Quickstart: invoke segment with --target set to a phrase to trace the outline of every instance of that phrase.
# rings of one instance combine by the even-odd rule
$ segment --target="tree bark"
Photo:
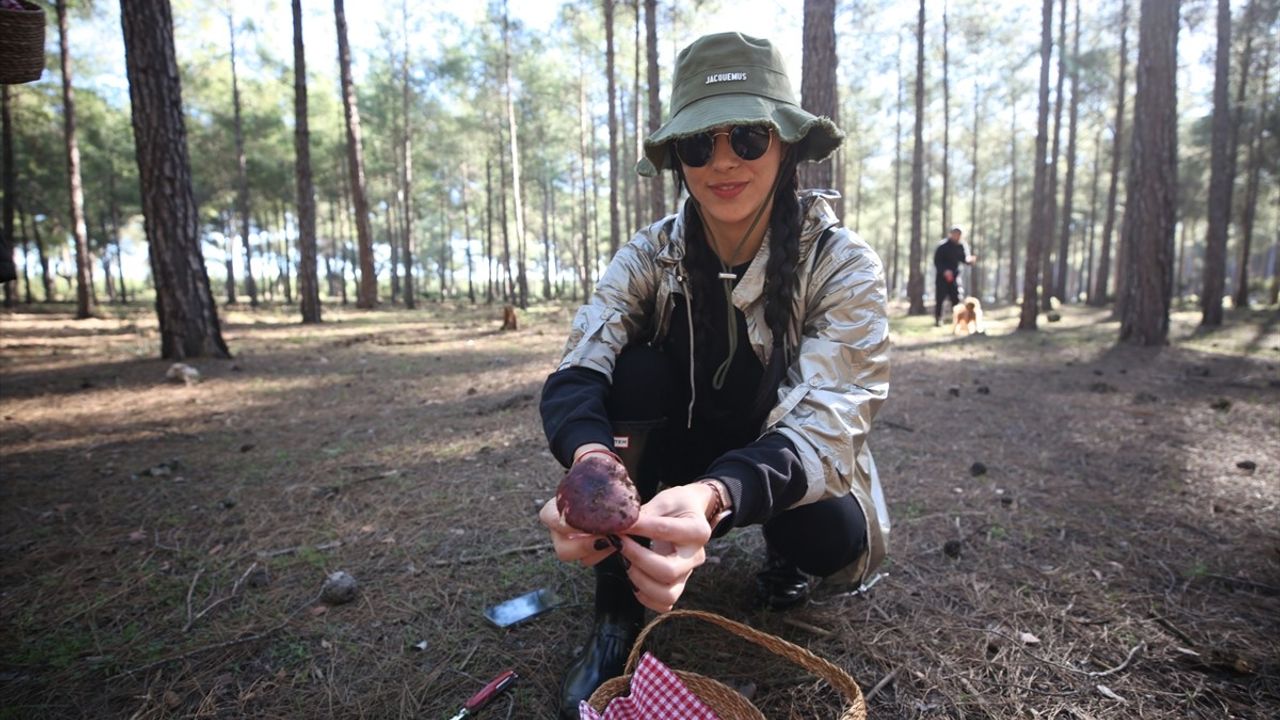
[[[588,145],[589,117],[586,104],[585,62],[580,48],[579,58],[579,143],[581,174],[582,247],[583,251],[581,268],[582,288],[582,302],[586,303],[591,293],[592,281],[590,244],[591,240],[588,195],[588,162],[589,152]]]
[[[926,313],[923,297],[924,279],[921,268],[922,246],[923,182],[923,124],[925,100],[924,95],[924,36],[926,20],[926,0],[920,0],[919,6],[917,32],[917,56],[915,86],[915,113],[911,187],[911,235],[909,255],[908,282],[909,315],[921,315]]]
[[[1077,157],[1077,125],[1079,112],[1080,12],[1080,2],[1076,0],[1075,10],[1073,47],[1070,64],[1070,76],[1071,96],[1069,110],[1067,151],[1065,160],[1066,164],[1066,175],[1063,196],[1063,208],[1054,288],[1060,301],[1065,302],[1070,300],[1067,284],[1068,259],[1072,224],[1073,204]],[[1065,34],[1062,51],[1065,55]]]
[[[969,223],[969,244],[970,252],[977,256],[979,231],[978,210],[978,184],[980,161],[979,152],[981,89],[975,81],[973,114],[974,119],[971,152],[972,160],[970,218]],[[975,266],[973,270],[972,287],[969,294],[980,298],[984,287],[982,266]]]
[[[617,94],[615,72],[614,0],[602,0],[603,4],[606,45],[606,69],[608,112],[609,156],[610,180],[609,202],[610,212],[610,250],[611,256],[616,253],[619,245],[619,228],[618,183],[619,176],[618,159],[618,135],[616,105]]]
[[[295,107],[295,176],[298,217],[298,244],[299,260],[298,281],[301,317],[304,324],[321,322],[321,309],[317,276],[316,208],[310,157],[308,107],[305,55],[301,6],[301,0],[292,0]]]
[[[486,256],[488,269],[486,302],[491,305],[495,299],[495,285],[497,281],[495,267],[493,223],[493,191],[491,159],[486,157],[486,181],[485,190],[486,196],[485,219],[486,245]]]
[[[1233,306],[1238,308],[1249,307],[1248,270],[1257,200],[1260,164],[1259,160],[1260,122],[1255,118],[1250,142],[1246,171],[1245,197],[1241,207],[1241,214],[1239,222],[1240,252],[1236,272]],[[1240,81],[1233,115],[1229,156],[1231,175],[1234,179],[1246,97],[1247,81],[1251,71],[1256,3],[1251,0],[1244,10],[1244,29],[1246,40],[1240,63]],[[1268,76],[1270,68],[1270,52],[1273,45],[1268,45],[1263,67],[1259,107],[1264,110],[1263,117],[1267,117],[1265,97],[1268,90]]]
[[[1127,36],[1129,0],[1121,0],[1119,66],[1110,175],[1105,217],[1096,273],[1089,303],[1094,306],[1103,306],[1110,300],[1109,292],[1111,257],[1111,238],[1115,228],[1118,188],[1123,152],[1124,112],[1126,92],[1127,46]]]
[[[474,266],[472,248],[472,239],[470,222],[468,194],[469,180],[467,172],[468,167],[465,161],[460,167],[461,177],[460,181],[461,209],[463,215],[465,250],[468,278],[468,294],[469,302],[474,305],[476,301],[476,296],[474,284]]]
[[[648,100],[648,128],[650,135],[660,128],[662,118],[662,109],[660,97],[660,82],[658,56],[657,16],[657,0],[645,0],[646,43]],[[650,199],[651,213],[654,220],[664,217],[666,213],[664,182],[662,174],[660,173],[650,180]]]
[[[177,61],[174,46],[172,16],[169,0],[121,0],[121,14],[142,205],[154,284],[161,339],[161,357],[176,360],[192,357],[230,357],[223,339],[200,244],[199,217],[192,186]]]
[[[826,116],[839,125],[837,78],[838,59],[835,34],[835,0],[804,0],[802,69],[801,76],[801,104],[804,109],[818,116]],[[834,188],[834,158],[830,157],[820,162],[803,163],[800,168],[800,180],[803,187],[822,188]],[[843,202],[839,200],[834,203],[837,216],[843,217]]]
[[[236,35],[233,15],[228,8],[227,17],[229,34],[234,116],[234,136],[236,151],[237,173],[237,213],[241,222],[240,229],[244,253],[245,288],[250,298],[250,306],[256,308],[258,304],[258,296],[256,284],[251,265],[252,254],[250,240],[250,204],[247,173],[247,162],[244,146],[236,57]]]
[[[413,192],[412,146],[413,129],[411,109],[409,30],[407,0],[402,0],[401,9],[403,32],[402,81],[402,116],[404,120],[402,143],[403,166],[402,185],[402,220],[403,230],[401,259],[403,264],[405,307],[413,310],[416,306],[416,291],[414,279],[415,249],[413,230],[413,215],[414,211]]]
[[[1143,110],[1135,115],[1123,239],[1126,270],[1125,295],[1121,300],[1120,340],[1141,345],[1159,345],[1167,342],[1172,273],[1172,261],[1177,192],[1177,101],[1176,94],[1177,42],[1179,27],[1179,0],[1142,0],[1135,105]]]
[[[1018,289],[1018,209],[1021,201],[1018,191],[1017,136],[1017,112],[1018,98],[1011,98],[1010,151],[1009,165],[1011,178],[1010,196],[1009,253],[1008,290],[1010,303],[1017,303],[1019,298]]]
[[[372,235],[366,191],[360,121],[356,93],[352,77],[350,53],[344,9],[344,0],[334,0],[334,8],[347,143],[347,156],[350,174],[352,199],[354,207],[360,272],[356,307],[367,309],[375,307],[378,301],[378,291],[374,265]]]
[[[897,37],[896,67],[897,71],[897,95],[895,107],[895,136],[894,175],[892,249],[891,266],[888,289],[891,297],[896,295],[898,289],[900,245],[900,198],[902,151],[902,140],[901,135],[903,99],[903,79],[901,58],[902,50],[902,36],[899,30]]]
[[[510,50],[510,32],[506,0],[504,0],[503,31],[504,66],[504,79],[503,83],[507,117],[511,158],[513,207],[517,248],[519,253],[517,273],[520,309],[526,309],[528,304],[527,278],[522,249],[525,241],[525,227],[521,169],[517,124],[512,89],[512,76]],[[611,144],[614,139],[613,94],[611,89]],[[615,235],[616,233],[616,172],[613,183]],[[506,234],[505,201],[504,204],[504,258],[507,251]],[[611,12],[613,0],[606,0],[608,12]],[[610,87],[613,87],[612,65],[610,63]],[[509,263],[507,269],[509,284],[511,281]]]
[[[1058,56],[1054,110],[1054,122],[1051,153],[1049,159],[1047,202],[1041,233],[1041,310],[1048,311],[1052,306],[1052,298],[1059,295],[1059,291],[1054,287],[1053,264],[1054,246],[1052,241],[1058,215],[1058,159],[1060,154],[1061,140],[1062,111],[1064,104],[1064,86],[1066,74],[1066,0],[1062,0],[1061,4],[1058,40]]]
[[[1201,300],[1202,326],[1213,327],[1221,325],[1223,320],[1222,304],[1226,272],[1227,237],[1230,220],[1234,178],[1234,170],[1231,149],[1233,145],[1229,85],[1231,41],[1231,12],[1229,0],[1217,0],[1217,42],[1213,96],[1211,153],[1211,174],[1208,205],[1208,221]]]
[[[1090,196],[1086,258],[1083,263],[1080,275],[1080,284],[1081,290],[1086,296],[1087,305],[1093,305],[1093,278],[1095,270],[1095,237],[1099,183],[1101,168],[1102,131],[1099,129],[1096,137]]]
[[[89,254],[81,172],[81,159],[77,136],[75,102],[70,59],[66,0],[57,0],[56,6],[59,28],[60,60],[64,109],[64,138],[67,161],[70,214],[75,250],[76,273],[77,319],[91,318],[93,312],[91,259]]]
[[[16,279],[17,275],[14,254],[15,247],[14,222],[16,203],[16,179],[13,149],[9,85],[0,85],[0,151],[3,155],[2,178],[4,196],[2,213],[3,233],[0,237],[0,283]],[[26,271],[24,254],[24,276]]]
[[[1042,0],[1042,31],[1041,35],[1039,95],[1034,160],[1033,202],[1028,235],[1026,261],[1023,274],[1023,293],[1018,330],[1027,331],[1036,330],[1039,304],[1038,285],[1042,239],[1046,227],[1051,227],[1046,221],[1048,200],[1047,195],[1047,177],[1049,170],[1045,161],[1048,130],[1049,65],[1053,41],[1052,20],[1053,0]]]
[[[943,149],[941,158],[942,162],[941,234],[944,238],[948,233],[951,226],[950,203],[949,139],[950,114],[949,89],[949,19],[946,0],[943,2],[943,60],[942,64],[943,76],[942,82],[943,100]]]

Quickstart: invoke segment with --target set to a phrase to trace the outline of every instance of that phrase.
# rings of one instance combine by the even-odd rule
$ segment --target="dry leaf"
[[[146,541],[147,536],[146,532],[142,530],[137,530],[130,533],[128,537],[129,541],[134,543]]]
[[[323,605],[319,605],[312,608],[309,612],[312,616],[320,616],[328,612],[328,606]]]
[[[1038,637],[1031,633],[1025,631],[1020,633],[1019,634],[1019,640],[1026,645],[1038,645],[1041,641]]]

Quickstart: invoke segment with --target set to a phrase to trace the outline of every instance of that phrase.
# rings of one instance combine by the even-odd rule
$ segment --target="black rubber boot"
[[[636,598],[622,565],[620,555],[614,554],[595,566],[596,582],[595,615],[592,633],[580,654],[568,670],[561,686],[559,717],[563,720],[579,720],[579,702],[588,698],[605,681],[622,674],[627,657],[641,628],[644,617],[644,608]]]
[[[771,610],[784,610],[800,604],[808,598],[810,590],[809,578],[796,565],[775,549],[766,540],[766,557],[764,569],[756,575],[757,598],[760,603]]]

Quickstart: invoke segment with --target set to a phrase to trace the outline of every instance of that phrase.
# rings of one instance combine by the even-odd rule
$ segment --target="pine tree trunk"
[[[1074,36],[1070,67],[1071,98],[1069,107],[1068,138],[1066,157],[1066,175],[1063,196],[1063,206],[1056,273],[1054,288],[1060,301],[1067,302],[1071,300],[1067,285],[1067,275],[1071,232],[1073,221],[1074,189],[1077,159],[1077,126],[1079,110],[1079,77],[1080,7],[1079,0],[1076,0],[1074,26]],[[1065,34],[1062,49],[1065,55]]]
[[[583,249],[581,270],[582,286],[582,302],[586,303],[592,288],[592,275],[590,246],[591,240],[588,195],[588,163],[589,153],[588,144],[589,118],[586,107],[585,63],[580,49],[579,56],[579,141],[581,173],[582,251]]]
[[[350,175],[352,199],[354,207],[360,270],[357,301],[357,307],[367,309],[375,307],[378,301],[378,289],[374,266],[372,233],[366,191],[360,121],[356,93],[352,77],[350,54],[344,8],[344,0],[334,0],[334,10],[338,48],[347,145],[347,155]]]
[[[56,6],[59,28],[60,58],[62,81],[64,133],[65,150],[67,159],[70,214],[75,251],[76,273],[77,320],[92,317],[93,311],[91,261],[88,246],[87,229],[84,214],[84,203],[81,173],[81,159],[77,136],[75,101],[70,62],[66,0],[57,0]]]
[[[1110,299],[1109,291],[1112,250],[1111,240],[1115,227],[1119,178],[1122,165],[1124,128],[1124,112],[1126,93],[1126,74],[1128,54],[1127,45],[1127,29],[1129,22],[1129,0],[1121,0],[1119,70],[1117,84],[1117,99],[1114,126],[1110,176],[1105,217],[1096,273],[1090,298],[1090,305],[1104,306]]]
[[[604,25],[606,41],[606,69],[608,113],[609,157],[610,179],[609,203],[610,213],[609,240],[611,256],[616,253],[619,245],[619,214],[618,183],[619,173],[618,160],[617,93],[615,71],[614,0],[602,0],[604,15]]]
[[[506,1],[504,0],[503,30],[504,66],[504,87],[511,159],[512,178],[511,182],[517,250],[524,246],[525,230],[521,168],[517,126],[512,89],[512,72],[511,68],[509,26]],[[527,281],[522,252],[518,263],[519,305],[522,309],[527,308]],[[504,261],[508,262],[507,270],[509,283],[511,283],[509,260],[507,249],[505,203],[503,209],[504,237]],[[613,191],[616,197],[616,174]],[[614,131],[611,118],[611,137]],[[613,0],[607,0],[610,8]],[[612,73],[609,80],[612,84]],[[516,292],[513,286],[512,295]]]
[[[978,255],[979,224],[978,217],[978,183],[980,162],[979,151],[980,119],[981,90],[975,82],[974,99],[974,120],[971,152],[972,160],[969,246],[971,254]],[[973,271],[972,286],[969,294],[980,298],[984,287],[982,266],[974,266]]]
[[[632,0],[632,9],[634,14],[632,119],[634,144],[632,158],[640,158],[643,153],[643,108],[640,79],[641,75],[641,33],[643,22],[640,7],[640,0]],[[632,187],[633,196],[633,226],[630,230],[637,230],[646,224],[644,202],[644,184],[628,162],[628,166],[623,169]]]
[[[1257,217],[1258,199],[1258,186],[1261,170],[1261,144],[1262,140],[1261,123],[1254,117],[1252,135],[1249,139],[1248,164],[1244,171],[1244,200],[1240,206],[1240,260],[1235,266],[1235,293],[1231,298],[1235,307],[1249,307],[1249,251],[1253,245],[1253,221]],[[1244,116],[1244,102],[1253,53],[1253,25],[1257,18],[1253,13],[1257,8],[1253,0],[1244,8],[1244,52],[1240,57],[1240,84],[1235,93],[1235,110],[1231,119],[1231,177],[1235,178],[1235,162]],[[1260,98],[1267,95],[1267,83],[1271,68],[1271,45],[1267,45],[1267,55],[1263,58]],[[1260,108],[1267,110],[1265,101],[1259,103]],[[1271,114],[1263,111],[1262,118],[1270,118]]]
[[[1177,99],[1176,95],[1177,39],[1179,28],[1179,0],[1142,0],[1135,106],[1143,109],[1135,117],[1123,236],[1124,262],[1126,268],[1125,297],[1121,299],[1120,340],[1141,345],[1159,345],[1167,342],[1177,190]]]
[[[234,120],[234,136],[236,151],[237,173],[237,196],[236,211],[241,222],[240,229],[244,252],[245,287],[250,299],[250,306],[256,308],[258,304],[257,287],[251,265],[252,257],[250,239],[250,205],[247,172],[247,163],[244,145],[236,59],[236,36],[233,16],[229,11],[227,17],[230,42],[230,54],[232,81]]]
[[[1086,257],[1081,274],[1081,290],[1086,296],[1086,304],[1094,305],[1093,299],[1094,287],[1093,283],[1095,270],[1095,237],[1099,183],[1101,172],[1101,150],[1103,145],[1101,128],[1099,129],[1095,143],[1095,153],[1091,185],[1088,229],[1088,239]]]
[[[1012,110],[1010,130],[1010,157],[1009,161],[1011,180],[1010,197],[1009,256],[1008,286],[1009,300],[1011,304],[1017,303],[1019,298],[1018,287],[1018,209],[1021,201],[1018,191],[1017,134],[1017,101],[1016,97],[1011,103]]]
[[[474,284],[474,269],[468,195],[469,181],[467,172],[468,166],[464,161],[461,166],[461,185],[460,190],[464,229],[464,234],[468,279],[468,294],[469,302],[474,305],[476,301],[476,296]]]
[[[804,0],[802,69],[801,76],[801,104],[804,109],[818,116],[826,116],[839,125],[837,82],[838,59],[835,34],[835,0]],[[821,162],[803,163],[800,168],[801,187],[822,188],[834,188],[834,159],[829,157]],[[842,203],[835,202],[837,216],[844,217]]]
[[[27,231],[26,216],[21,206],[17,206],[16,211],[21,230],[22,240],[23,259],[22,270],[22,279],[24,287],[24,303],[28,305],[34,304],[34,297],[31,286],[30,269],[30,238]]]
[[[403,158],[402,193],[402,220],[403,230],[401,259],[403,263],[403,275],[405,306],[409,309],[416,308],[416,291],[414,279],[415,249],[413,230],[413,215],[414,211],[413,192],[412,150],[413,129],[411,108],[409,33],[407,0],[402,0],[401,6],[403,33],[402,78],[402,115],[404,119],[402,152]]]
[[[495,267],[493,221],[493,192],[491,158],[486,157],[486,184],[485,188],[486,196],[485,218],[486,248],[485,252],[488,270],[486,302],[491,305],[495,299],[495,290],[497,279]]]
[[[1029,225],[1026,260],[1023,275],[1023,292],[1018,330],[1036,330],[1039,304],[1038,287],[1038,277],[1040,270],[1040,256],[1043,244],[1042,238],[1046,227],[1051,227],[1046,221],[1048,201],[1048,177],[1049,169],[1045,161],[1047,148],[1049,91],[1049,65],[1053,41],[1052,24],[1053,0],[1043,0],[1041,42],[1039,95],[1034,160],[1033,202]]]
[[[662,110],[660,96],[659,55],[657,29],[657,0],[645,0],[646,43],[648,100],[648,128],[650,135],[660,128],[662,118]],[[664,182],[661,172],[650,180],[650,204],[653,221],[663,217],[666,213]]]
[[[944,0],[943,9],[943,59],[942,63],[943,77],[942,81],[943,101],[943,148],[942,152],[941,233],[943,237],[947,235],[951,226],[950,201],[949,142],[950,113],[951,109],[949,99],[949,19],[946,0]]]
[[[921,269],[922,247],[923,182],[924,176],[923,157],[924,81],[924,36],[926,20],[926,0],[920,0],[917,30],[917,56],[915,86],[915,114],[911,188],[911,232],[908,274],[909,315],[921,315],[926,313],[923,297],[924,279]]]
[[[902,151],[902,140],[901,135],[903,99],[903,79],[901,58],[902,50],[902,38],[900,30],[897,35],[896,67],[897,71],[897,97],[895,107],[895,144],[894,169],[893,220],[893,242],[890,277],[888,289],[891,297],[896,297],[899,286],[900,226],[900,202]]]
[[[298,217],[298,246],[299,258],[298,281],[302,323],[317,323],[322,322],[317,273],[316,207],[310,160],[308,111],[305,56],[301,7],[301,0],[292,0],[295,96],[295,177]]]
[[[1230,151],[1233,145],[1229,87],[1231,40],[1231,12],[1229,0],[1217,0],[1217,43],[1213,97],[1211,153],[1211,174],[1208,205],[1208,226],[1205,251],[1203,285],[1201,294],[1202,326],[1213,327],[1221,325],[1223,320],[1222,304],[1226,272],[1227,236],[1230,219],[1234,176],[1234,168]]]
[[[550,300],[552,293],[552,258],[553,260],[550,229],[550,193],[549,188],[552,182],[549,171],[544,169],[544,173],[540,183],[542,194],[542,223],[541,230],[543,238],[545,265],[544,263],[542,297],[543,301]]]
[[[159,321],[162,358],[176,360],[192,357],[230,357],[221,330],[200,246],[198,210],[194,199],[173,34],[172,14],[168,0],[121,0],[121,14],[143,214],[156,293],[156,308]]]
[[[0,149],[3,165],[1,170],[4,196],[2,213],[3,233],[0,237],[0,282],[6,282],[17,278],[17,273],[14,258],[14,222],[16,203],[16,177],[14,165],[9,85],[0,85]],[[26,271],[24,258],[24,276]]]
[[[1060,297],[1060,291],[1054,287],[1053,262],[1054,248],[1053,235],[1058,219],[1058,162],[1061,145],[1062,112],[1065,102],[1064,90],[1066,73],[1066,0],[1062,0],[1058,38],[1058,56],[1054,110],[1054,121],[1051,152],[1049,160],[1047,203],[1039,240],[1041,244],[1041,310],[1051,310],[1053,297]]]

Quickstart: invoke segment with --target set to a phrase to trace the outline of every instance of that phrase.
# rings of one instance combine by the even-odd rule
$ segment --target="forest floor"
[[[0,313],[0,718],[78,717],[447,718],[500,669],[515,668],[522,679],[477,718],[551,718],[560,674],[582,641],[590,613],[590,573],[556,560],[534,515],[562,474],[546,449],[536,408],[541,382],[556,362],[573,308],[543,305],[522,313],[520,330],[501,333],[495,308],[431,304],[417,311],[325,309],[325,325],[301,327],[290,309],[228,310],[223,328],[235,359],[194,361],[202,380],[190,385],[165,380],[152,308],[104,309],[102,319],[72,321],[66,306]],[[752,528],[712,542],[680,605],[736,618],[834,661],[861,683],[872,718],[997,717],[1269,718],[1280,710],[1280,312],[1233,312],[1219,332],[1197,332],[1192,310],[1175,313],[1169,347],[1146,349],[1115,345],[1118,327],[1103,311],[1070,306],[1037,333],[1015,333],[1016,308],[996,308],[988,335],[960,338],[896,307],[892,390],[871,436],[894,523],[886,575],[866,594],[821,588],[810,603],[784,614],[753,608],[751,591],[763,544]],[[654,633],[654,652],[673,667],[698,671],[741,688],[771,718],[836,717],[843,701],[812,676],[714,628],[682,619]],[[540,587],[554,590],[562,607],[505,630],[486,622],[484,607]],[[325,575],[338,569],[359,580],[357,600],[332,607],[316,600]]]

